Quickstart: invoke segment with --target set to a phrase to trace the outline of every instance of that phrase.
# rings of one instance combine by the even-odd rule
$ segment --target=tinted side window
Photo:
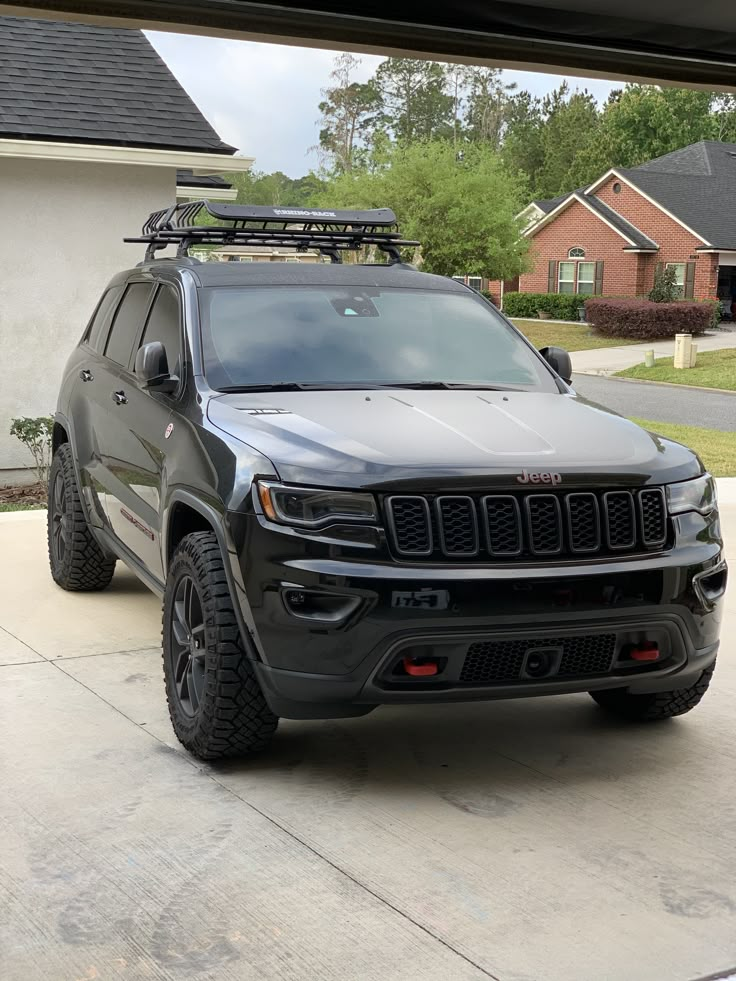
[[[105,350],[105,356],[119,364],[124,366],[128,365],[133,346],[144,317],[150,296],[151,288],[149,284],[136,283],[127,287],[121,303],[117,310]]]
[[[110,321],[111,316],[120,297],[123,287],[113,287],[105,292],[85,333],[84,341],[96,350],[100,349],[102,339],[106,334]]]
[[[157,341],[161,342],[166,350],[170,372],[177,374],[179,370],[181,351],[180,326],[180,305],[177,295],[173,289],[164,286],[159,288],[150,312],[141,342],[141,344]]]

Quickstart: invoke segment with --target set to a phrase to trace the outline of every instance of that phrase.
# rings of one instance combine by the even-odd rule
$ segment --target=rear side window
[[[162,343],[166,351],[170,373],[179,373],[180,356],[181,352],[180,327],[180,307],[177,295],[173,289],[164,286],[159,288],[150,312],[143,336],[141,340],[141,344],[157,341]]]
[[[101,339],[105,337],[110,321],[113,312],[122,292],[122,287],[113,287],[105,292],[99,303],[85,334],[84,341],[99,352],[101,344]]]
[[[106,357],[123,366],[128,366],[135,341],[143,321],[151,293],[151,284],[135,283],[127,287],[121,303],[117,310],[104,352]]]

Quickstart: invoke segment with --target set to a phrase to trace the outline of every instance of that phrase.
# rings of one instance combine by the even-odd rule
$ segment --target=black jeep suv
[[[590,691],[601,707],[633,720],[665,719],[690,710],[704,695],[714,668],[726,574],[713,480],[691,451],[577,397],[570,387],[570,359],[560,348],[538,352],[487,300],[458,282],[419,272],[401,261],[391,212],[310,212],[294,209],[251,209],[201,202],[152,215],[138,240],[148,244],[146,262],[113,278],[66,367],[54,428],[48,526],[52,576],[65,590],[102,590],[120,558],[163,598],[163,656],[167,695],[175,734],[190,751],[206,759],[265,747],[281,717],[307,719],[360,716],[382,703],[425,703]],[[330,255],[332,263],[203,262],[186,256],[190,247],[226,242],[289,245]],[[339,263],[344,250],[387,252],[389,263]],[[156,250],[176,243],[178,259],[156,259]]]

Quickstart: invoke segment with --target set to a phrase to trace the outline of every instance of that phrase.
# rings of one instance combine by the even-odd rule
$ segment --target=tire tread
[[[699,704],[708,689],[715,667],[715,663],[703,671],[697,682],[690,687],[646,694],[629,693],[622,689],[606,690],[590,693],[597,704],[610,713],[635,721],[650,722],[673,718],[689,712]]]
[[[60,587],[68,591],[100,591],[108,586],[114,574],[116,559],[105,555],[93,536],[85,516],[78,488],[71,445],[65,442],[56,450],[49,477],[49,495],[50,499],[57,469],[61,469],[67,497],[67,510],[69,517],[70,540],[67,544],[65,559],[61,565],[55,562],[51,542],[51,500],[49,500],[48,523],[48,547],[50,568],[53,579]]]
[[[162,640],[167,698],[170,716],[177,737],[190,752],[204,760],[258,753],[267,747],[278,725],[278,719],[270,710],[242,643],[219,544],[213,532],[195,532],[186,536],[178,546],[171,561],[164,604]],[[175,588],[177,570],[184,563],[196,579],[202,604],[207,642],[205,692],[199,712],[192,721],[181,712],[176,694],[172,691],[167,669],[168,621]]]

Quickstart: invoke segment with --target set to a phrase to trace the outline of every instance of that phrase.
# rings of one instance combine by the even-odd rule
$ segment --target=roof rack
[[[145,223],[140,237],[124,238],[125,242],[146,243],[146,262],[154,259],[157,251],[173,244],[177,245],[177,257],[187,256],[189,248],[195,245],[240,245],[291,246],[298,251],[317,250],[336,264],[342,261],[341,252],[358,250],[363,246],[376,246],[388,255],[391,263],[401,262],[399,248],[419,246],[419,242],[403,240],[396,229],[396,216],[390,208],[358,211],[284,207],[246,206],[214,203],[206,199],[183,203],[152,213]],[[210,215],[218,224],[198,223],[204,215]]]

